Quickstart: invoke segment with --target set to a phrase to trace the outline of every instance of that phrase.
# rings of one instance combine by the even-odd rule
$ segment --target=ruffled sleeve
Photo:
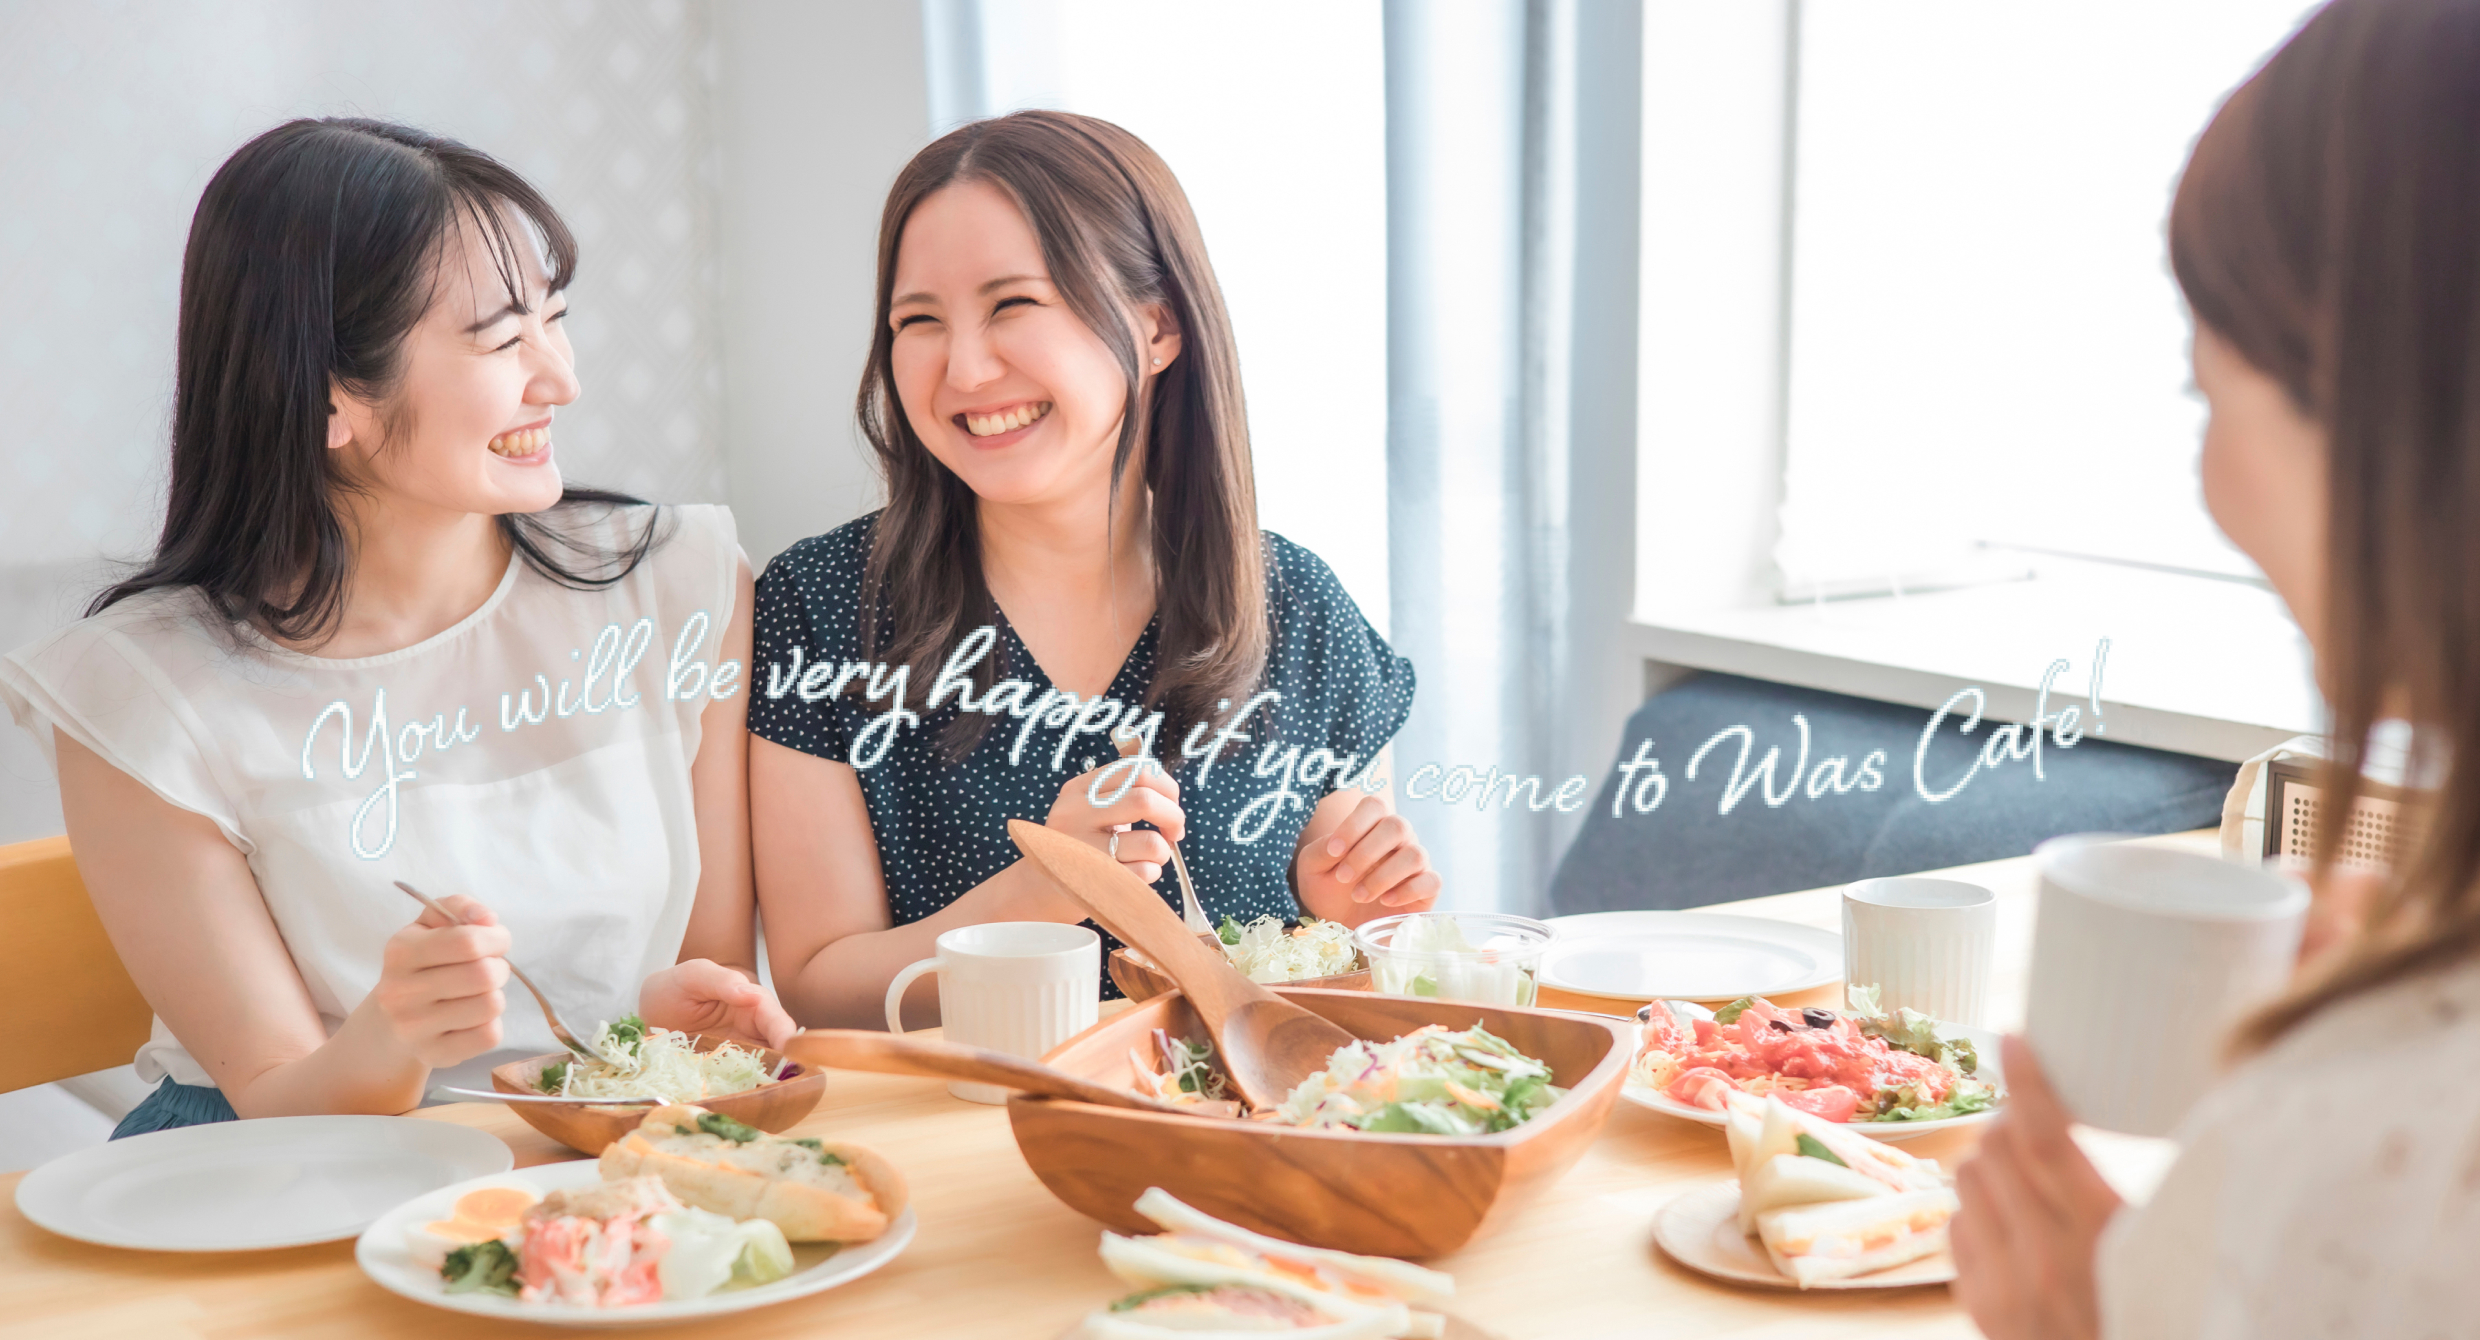
[[[818,665],[830,665],[859,656],[859,597],[871,540],[873,517],[866,517],[798,543],[770,562],[757,583],[749,729],[760,738],[837,762],[849,761],[854,733],[850,698],[821,695],[814,680],[807,694],[801,688],[802,678]]]
[[[1352,759],[1352,776],[1364,772],[1370,759],[1393,739],[1408,718],[1416,686],[1414,667],[1379,635],[1324,562],[1308,550],[1269,532],[1266,536],[1271,579],[1268,601],[1274,625],[1268,680],[1287,694],[1281,710],[1282,740],[1325,749],[1337,760]],[[1319,795],[1332,793],[1339,770],[1321,781]]]
[[[28,731],[57,773],[54,730],[79,743],[171,804],[206,817],[245,855],[254,850],[231,800],[230,780],[211,733],[184,691],[211,670],[206,658],[217,649],[187,646],[207,634],[190,621],[168,616],[169,603],[194,598],[185,592],[149,593],[62,629],[0,659],[0,699],[19,726]],[[139,621],[154,621],[158,626],[144,640],[131,634]],[[163,657],[166,648],[204,655]]]

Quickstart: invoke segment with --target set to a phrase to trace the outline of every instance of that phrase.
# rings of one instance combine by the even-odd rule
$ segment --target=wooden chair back
[[[62,836],[0,846],[0,1016],[8,1019],[9,1044],[0,1050],[0,1092],[7,1092],[126,1064],[150,1035],[152,1012],[118,958],[94,910],[74,862],[67,837]]]

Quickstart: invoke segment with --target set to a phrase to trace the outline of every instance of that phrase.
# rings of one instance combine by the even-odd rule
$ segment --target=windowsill
[[[2228,760],[2246,759],[2292,736],[2319,732],[2324,711],[2311,683],[2304,639],[2275,595],[2253,586],[2070,561],[2042,560],[2031,580],[1919,595],[1764,608],[1640,612],[1630,623],[1636,649],[1649,662],[1721,672],[1933,709],[1969,685],[1985,689],[1991,719],[2031,720],[2045,670],[2058,659],[2070,662],[2050,683],[2049,711],[2075,706],[2096,738]],[[2096,646],[2109,639],[2097,722],[2087,697]]]

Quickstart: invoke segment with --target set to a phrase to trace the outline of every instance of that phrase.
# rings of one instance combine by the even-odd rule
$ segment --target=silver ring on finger
[[[1118,858],[1117,851],[1120,835],[1119,831],[1115,830],[1111,834],[1107,845],[1107,849],[1110,856],[1115,862]]]

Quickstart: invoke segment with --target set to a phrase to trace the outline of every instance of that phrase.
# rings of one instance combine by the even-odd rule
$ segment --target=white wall
[[[1787,6],[1780,0],[1715,5],[1699,0],[1648,0],[1643,29],[1641,269],[1638,356],[1640,468],[1636,483],[1635,611],[1649,619],[1674,610],[1728,607],[1772,599],[1782,460],[1782,356]]]
[[[729,493],[745,549],[758,566],[796,540],[825,531],[881,504],[883,492],[852,412],[873,319],[876,232],[887,188],[930,131],[917,0],[825,5],[799,0],[737,0],[716,10],[720,66],[716,113],[721,159],[719,210],[723,253],[722,356]]]

